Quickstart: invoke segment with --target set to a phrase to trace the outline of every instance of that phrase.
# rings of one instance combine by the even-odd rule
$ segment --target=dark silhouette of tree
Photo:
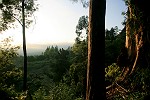
[[[149,71],[150,67],[149,69],[150,63],[149,64],[150,58],[150,35],[150,14],[148,9],[150,8],[147,4],[148,4],[148,1],[136,0],[124,0],[128,8],[126,14],[125,12],[126,22],[125,20],[126,27],[125,25],[126,31],[126,39],[125,46],[123,51],[118,58],[119,64],[120,62],[119,67],[125,67],[122,69],[122,73],[119,78],[116,79],[114,83],[120,87],[120,84],[124,86],[126,89],[124,89],[125,91],[125,93],[129,93],[127,90],[130,90],[130,93],[131,93],[138,90],[140,94],[143,91],[148,94],[149,94],[149,81],[148,83],[149,78],[148,73],[144,73],[147,71]],[[135,80],[137,79],[142,79],[142,83],[144,83],[145,84],[140,84],[141,80]],[[113,89],[113,91],[114,93],[118,90]],[[113,95],[111,94],[115,95],[112,92],[109,94]],[[148,87],[144,89],[143,87]],[[134,83],[134,86],[130,86],[133,85]],[[115,86],[113,85],[112,85],[113,87]],[[122,92],[118,93],[121,94],[121,93]],[[140,75],[143,74],[145,75]],[[119,86],[118,84],[119,82]]]
[[[105,67],[104,60],[104,52],[101,50],[105,48],[104,46],[105,40],[105,16],[106,4],[106,0],[90,0],[89,13],[89,25],[88,42],[88,59],[87,76],[87,87],[86,96],[86,100],[91,100],[104,99],[106,95],[105,94],[105,85],[104,87],[105,81]]]
[[[37,9],[37,5],[34,2],[34,0],[26,0],[28,1],[22,0],[2,0],[2,2],[0,2],[0,10],[2,14],[0,22],[1,22],[0,31],[4,31],[12,27],[14,27],[14,23],[16,20],[22,25],[23,37],[23,44],[24,60],[24,75],[23,90],[26,90],[27,88],[26,83],[27,85],[27,59],[26,46],[25,31],[25,27],[28,27],[32,22],[33,21],[26,18],[31,17],[32,17],[33,11],[34,13]]]
[[[9,29],[10,28],[16,28],[15,24],[16,25],[14,22],[18,21],[22,26],[22,0],[1,0],[0,5],[0,15],[1,13],[0,20],[1,18],[0,23],[1,23],[0,27],[0,31],[4,31]],[[26,27],[29,27],[33,21],[33,16],[32,18],[33,13],[39,8],[37,8],[38,6],[35,2],[34,0],[26,0],[25,2],[24,9],[25,7],[26,21],[25,19],[26,23]]]
[[[106,0],[92,0],[88,1],[84,0],[81,0],[81,3],[83,4],[83,8],[84,6],[85,8],[84,4],[89,5],[85,7],[90,7],[89,8],[89,20],[88,45],[88,57],[87,74],[87,83],[86,96],[86,100],[96,100],[99,98],[103,99],[106,95],[105,94],[105,85],[104,87],[105,81],[105,66],[103,58],[104,58],[104,52],[101,50],[105,48],[104,46],[105,44],[105,16],[106,4]],[[74,1],[80,1],[78,0],[71,0]],[[100,42],[100,46],[99,44]]]
[[[22,1],[22,25],[23,39],[23,47],[24,61],[24,77],[23,86],[23,90],[26,91],[27,89],[27,57],[26,44],[25,31],[25,13],[24,9],[25,5],[25,1],[23,0]]]
[[[127,49],[129,62],[131,63],[127,63],[129,64],[124,66],[125,67],[129,67],[129,71],[130,75],[135,69],[138,63],[139,68],[140,67],[148,67],[150,65],[149,62],[150,56],[149,58],[149,53],[148,51],[150,50],[149,46],[150,46],[149,38],[150,40],[149,34],[150,30],[149,29],[150,25],[149,24],[150,15],[148,9],[147,11],[147,6],[141,6],[141,4],[144,5],[148,2],[146,2],[138,0],[125,0],[125,2],[128,7],[128,9],[126,13],[126,41],[125,46]]]

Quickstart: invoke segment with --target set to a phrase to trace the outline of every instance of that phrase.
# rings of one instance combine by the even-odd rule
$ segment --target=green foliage
[[[33,97],[33,100],[50,100],[48,96],[46,95],[46,91],[43,87],[39,87],[39,89],[35,92],[34,93],[32,97]],[[53,100],[53,99],[52,98],[52,100]]]
[[[71,55],[70,57],[71,52],[68,48],[67,50],[62,49],[64,48],[58,49],[57,45],[56,47],[50,46],[52,47],[49,47],[45,50],[44,55],[46,58],[50,63],[51,71],[54,73],[50,75],[52,79],[56,82],[60,81],[65,73],[69,70],[70,63],[70,59]]]
[[[56,59],[59,53],[59,51],[58,46],[53,47],[55,46],[53,46],[49,47],[51,46],[47,47],[44,53],[44,57],[45,56],[50,60]]]
[[[74,55],[73,62],[82,62],[87,60],[87,52],[88,54],[87,45],[87,41],[83,41],[85,40],[81,41],[80,43],[75,43],[72,48],[72,51]]]
[[[113,41],[117,35],[119,30],[118,31],[118,27],[116,25],[113,29],[113,26],[110,30],[106,29],[105,32],[105,38],[106,40],[110,40]]]
[[[90,7],[89,6],[89,1],[87,0],[72,0],[70,1],[76,2],[80,1],[82,4],[84,8]]]
[[[83,62],[83,63],[72,64],[70,67],[69,74],[71,79],[75,81],[76,83],[80,82],[84,82],[83,81],[86,77],[86,70],[87,62]]]
[[[84,40],[87,41],[88,25],[88,16],[81,16],[79,19],[78,23],[76,27],[76,31],[75,31],[77,35],[75,42],[78,43],[79,43]]]
[[[75,42],[73,46],[72,47],[65,50],[63,48],[59,49],[58,48],[57,46],[51,46],[47,47],[45,51],[40,55],[30,56],[28,56],[28,84],[30,93],[31,93],[34,100],[38,99],[39,100],[67,100],[84,100],[86,91],[86,78],[87,58],[87,52],[88,54],[87,47],[87,40],[85,39],[79,41],[81,42]],[[112,82],[118,74],[120,70],[116,64],[113,64],[111,68],[110,66],[107,71],[107,81]],[[120,46],[122,42],[117,42],[119,41],[123,41],[121,34],[117,35],[116,35],[114,41],[113,39],[113,43],[111,42],[107,43],[107,47],[111,48],[109,50],[113,50],[111,44],[115,50],[114,52],[118,53],[119,51]],[[22,63],[21,59],[23,60],[21,56],[18,58],[14,58],[21,63]],[[110,53],[110,59],[114,55]],[[22,67],[20,63],[19,65],[17,61],[17,65]],[[109,52],[107,48],[105,52]],[[79,20],[83,22],[85,21],[81,20]],[[80,37],[82,34],[81,32]],[[113,72],[110,71],[113,70]],[[110,41],[112,40],[107,40]]]
[[[124,94],[124,98],[121,94],[117,94],[113,95],[113,100],[146,100],[150,98],[148,98],[150,94],[150,77],[149,72],[150,74],[150,70],[147,66],[147,68],[137,68],[134,72],[134,73],[129,76],[126,77],[126,81],[125,79],[124,82],[120,82],[119,85],[124,87],[122,88],[124,88],[129,91],[127,94]],[[108,82],[113,83],[118,76],[120,75],[121,71],[119,67],[114,63],[115,64],[113,64],[109,66],[105,70],[106,73],[105,76],[106,81],[110,81]],[[146,97],[147,99],[145,99]]]
[[[50,99],[46,99],[49,94],[49,91],[53,89],[57,83],[58,85],[63,76],[69,69],[69,68],[71,61],[70,59],[72,58],[71,54],[72,54],[71,48],[66,49],[66,50],[62,48],[60,49],[59,50],[57,46],[51,46],[47,47],[45,51],[40,55],[30,56],[28,56],[28,80],[27,82],[29,90],[33,97],[33,99],[45,100],[49,100]],[[18,59],[16,56],[15,60],[17,61],[15,61],[18,66],[20,66],[22,63],[23,62],[22,56],[18,56]],[[45,95],[40,95],[43,94]]]
[[[86,87],[86,79],[87,57],[88,51],[87,38],[87,34],[85,34],[86,38],[82,38],[83,34],[83,30],[84,31],[88,32],[88,17],[86,16],[81,16],[79,20],[77,27],[76,25],[76,30],[78,41],[76,41],[72,47],[65,50],[62,48],[60,49],[56,46],[47,47],[45,51],[40,55],[30,56],[28,56],[28,88],[30,93],[32,94],[33,100],[83,100],[85,99]],[[5,85],[7,86],[3,88],[4,92],[8,89],[11,94],[10,98],[11,97],[17,97],[20,98],[25,96],[26,98],[27,94],[18,91],[20,90],[16,88],[16,84],[23,84],[21,83],[20,83],[22,72],[18,69],[22,68],[23,58],[22,56],[16,56],[12,56],[13,60],[7,61],[9,62],[14,66],[15,66],[12,61],[16,60],[15,61],[15,63],[18,67],[17,69],[13,69],[13,73],[11,68],[3,77],[7,77],[6,80],[9,85]],[[120,47],[120,46],[123,42],[122,36],[120,35],[115,35],[113,39],[111,38],[107,39],[106,46],[107,47],[106,52],[110,55],[108,59],[112,60],[111,57],[118,54]],[[107,68],[106,73],[106,78],[107,80],[112,82],[117,76],[120,72],[120,71],[119,67],[115,64],[114,64]],[[12,81],[15,85],[10,85]],[[114,50],[113,53],[109,51]],[[13,48],[11,51],[15,51]],[[10,50],[9,48],[7,52]],[[11,53],[8,55],[12,55]],[[112,31],[115,32],[117,31]],[[5,65],[7,64],[2,64]],[[20,86],[22,85],[17,85]]]
[[[76,94],[79,88],[76,88],[79,86],[77,86],[73,83],[70,85],[66,85],[68,84],[62,83],[60,81],[59,86],[58,84],[55,88],[54,87],[52,91],[50,91],[49,100],[83,100],[83,98],[78,96],[77,94]]]
[[[88,32],[88,18],[87,16],[83,16],[81,17],[80,18],[78,24],[76,27],[76,32],[77,36],[76,41],[72,48],[70,48],[70,52],[66,53],[64,52],[63,58],[64,60],[65,55],[69,53],[70,54],[68,59],[69,59],[71,65],[70,66],[67,72],[63,77],[63,78],[59,84],[54,88],[53,89],[50,93],[50,100],[84,100],[85,96],[86,84],[86,76],[87,58],[87,33],[86,35],[85,33],[86,37],[84,38],[82,37],[84,33],[83,32],[85,29],[86,33]],[[62,62],[64,62],[63,59]],[[64,51],[63,49],[62,51]],[[58,61],[57,63],[59,63]],[[58,72],[57,74],[59,74]]]
[[[0,31],[4,31],[12,27],[14,28],[15,27],[14,23],[16,20],[19,21],[20,24],[22,24],[21,19],[22,21],[22,10],[21,6],[22,8],[21,2],[23,1],[19,0],[2,0],[2,2],[0,4],[0,11],[2,16],[0,18],[1,19],[0,22],[1,23],[0,27]],[[27,26],[26,27],[30,25],[32,22],[33,21],[32,16],[34,12],[38,9],[37,6],[38,6],[35,2],[35,0],[24,0],[26,1],[25,4],[25,10],[26,24]]]
[[[17,56],[18,54],[16,53],[19,48],[18,46],[12,46],[10,42],[13,40],[11,38],[7,38],[5,39],[0,43],[2,43],[0,47],[0,77],[1,75],[0,80],[0,92],[1,90],[2,94],[5,94],[4,98],[13,98],[18,97],[18,96],[22,89],[22,84],[21,86],[22,78],[22,71],[15,66],[13,62],[13,58]]]
[[[75,94],[75,89],[73,85],[71,86],[65,85],[67,84],[60,83],[59,85],[54,88],[53,89],[50,93],[50,100],[73,100],[75,97],[74,92]]]
[[[147,66],[147,68],[138,68],[133,75],[128,78],[129,83],[131,83],[130,88],[135,89],[133,90],[138,90],[146,92],[144,93],[149,92],[150,94],[149,88],[150,90],[150,84],[149,79],[150,81],[150,74],[149,76],[150,70]]]
[[[112,64],[113,62],[114,64],[117,60],[118,55],[119,56],[121,48],[124,47],[125,43],[125,38],[126,36],[125,29],[124,29],[118,34],[119,29],[116,27],[115,28],[111,28],[111,30],[106,30],[105,43],[105,67],[106,67]]]
[[[113,64],[109,66],[106,68],[105,69],[105,74],[106,72],[105,76],[105,80],[111,82],[111,83],[115,81],[115,80],[121,73],[121,69],[119,68],[120,67],[115,64],[117,63],[113,63]]]

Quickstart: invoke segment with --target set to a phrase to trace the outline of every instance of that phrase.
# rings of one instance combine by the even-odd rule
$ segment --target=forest
[[[38,55],[32,55],[27,57],[28,59],[28,79],[27,81],[29,92],[32,96],[32,100],[84,100],[85,96],[86,77],[87,57],[87,38],[82,39],[78,33],[78,32],[83,30],[85,28],[86,30],[88,26],[87,21],[88,23],[88,16],[81,16],[78,23],[76,33],[77,31],[77,35],[76,40],[72,47],[68,47],[67,49],[60,48],[57,46],[48,46],[43,53],[42,53]],[[3,66],[1,69],[1,73],[3,77],[1,77],[1,89],[2,95],[4,92],[7,96],[15,99],[16,97],[20,99],[22,97],[25,95],[22,91],[23,73],[22,74],[23,66],[23,56],[17,54],[17,50],[19,50],[19,46],[12,46],[11,43],[11,38],[8,38],[1,42],[3,43],[1,50],[1,66]],[[106,55],[105,62],[106,70],[112,68],[111,71],[115,70],[119,72],[119,68],[117,66],[114,62],[116,62],[116,59],[120,52],[120,48],[122,48],[125,42],[125,33],[123,29],[121,33],[117,34],[119,30],[118,29],[116,25],[109,30],[106,30],[106,34],[105,41],[106,48],[105,57]],[[107,82],[108,84],[112,82],[114,78],[115,78],[113,74],[117,74],[119,73],[111,72],[107,72],[106,77]],[[8,71],[5,73],[3,72]]]
[[[123,22],[124,28],[119,30],[117,26],[114,26],[110,29],[105,29],[104,24],[105,11],[105,0],[94,2],[91,0],[89,6],[95,6],[90,8],[90,12],[89,16],[85,15],[81,16],[78,21],[75,32],[76,34],[76,38],[73,45],[68,47],[67,49],[61,48],[56,45],[47,46],[47,47],[41,54],[26,56],[26,44],[24,40],[23,45],[24,55],[19,55],[18,51],[20,47],[12,44],[13,39],[9,37],[5,39],[0,42],[0,99],[3,100],[100,100],[96,98],[102,96],[104,92],[106,100],[148,100],[150,95],[150,72],[149,63],[150,57],[149,46],[150,48],[149,36],[150,32],[149,23],[150,15],[146,8],[147,6],[140,6],[146,4],[146,1],[136,0],[123,0],[128,7],[127,12],[121,13],[125,16],[125,20]],[[23,28],[28,27],[32,21],[28,19],[37,9],[34,4],[34,0],[30,0],[25,4],[19,0],[13,1],[15,0],[6,1],[8,0],[2,0],[2,3],[0,3],[0,8],[2,12],[3,16],[1,20],[2,24],[1,23],[0,30],[4,31],[10,28],[10,23],[13,23],[18,15],[25,10],[27,15],[28,16],[21,15],[18,18],[24,17],[28,20],[21,19],[22,23],[20,22]],[[104,43],[104,53],[101,49],[102,45],[98,46],[101,38],[101,44]],[[83,2],[83,7],[87,6],[87,2]],[[100,79],[104,76],[104,82]],[[104,39],[103,39],[98,36],[104,36]],[[102,57],[100,60],[101,54],[105,54]],[[23,35],[25,35],[25,31],[23,31]],[[104,83],[104,86],[100,84],[100,83]],[[100,8],[100,11],[95,10]],[[98,35],[100,31],[101,35]],[[21,8],[24,9],[22,12]],[[99,6],[103,6],[103,8]],[[90,88],[87,86],[91,86]]]

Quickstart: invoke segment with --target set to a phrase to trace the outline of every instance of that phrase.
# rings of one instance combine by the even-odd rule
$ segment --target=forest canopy
[[[7,38],[1,41],[0,48],[0,95],[2,100],[24,100],[25,98],[28,100],[86,100],[87,82],[87,67],[89,59],[88,42],[89,44],[89,29],[91,22],[89,23],[91,16],[83,15],[79,19],[77,24],[75,28],[76,38],[73,45],[65,49],[53,45],[47,46],[44,51],[40,54],[27,56],[27,81],[27,91],[23,91],[24,73],[24,56],[18,55],[19,46],[12,45],[13,38]],[[140,4],[146,4],[146,1],[136,0],[138,2],[134,2],[134,0],[124,0],[128,8],[127,12],[123,13],[126,19],[124,21],[124,29],[118,29],[118,26],[114,26],[110,29],[105,29],[104,35],[105,51],[105,59],[104,66],[99,66],[105,68],[105,74],[106,96],[107,100],[125,100],[129,99],[144,100],[150,95],[149,86],[149,82],[150,78],[149,73],[150,72],[149,65],[150,55],[149,28],[149,21],[150,15],[146,8],[147,6],[144,7]],[[4,31],[12,27],[16,19],[23,26],[22,19],[21,10],[21,0],[3,0],[0,4],[0,10],[2,15],[0,18],[1,25],[0,26],[0,31]],[[24,6],[26,11],[25,15],[26,19],[25,21],[27,26],[33,21],[28,17],[32,17],[32,14],[38,9],[33,0],[27,0]],[[84,7],[88,6],[89,2],[82,0],[81,1]],[[98,65],[103,65],[100,61]],[[98,48],[99,52],[103,53]],[[93,46],[97,47],[97,44]],[[97,80],[98,82],[102,80]],[[77,1],[79,0],[72,0]]]

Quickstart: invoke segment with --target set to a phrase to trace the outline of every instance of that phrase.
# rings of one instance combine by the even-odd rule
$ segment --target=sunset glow
[[[79,17],[83,16],[84,15],[88,15],[88,8],[86,9],[82,7],[82,4],[78,3],[73,3],[72,5],[72,1],[66,0],[38,0],[39,8],[39,9],[34,15],[35,19],[32,25],[29,29],[26,29],[26,40],[27,44],[40,44],[67,43],[73,43],[75,39],[76,36],[75,29],[78,22]],[[3,33],[1,37],[6,37],[10,36],[14,39],[14,43],[18,45],[22,44],[22,28],[20,24],[19,26],[18,22],[16,22],[18,25],[18,28],[14,29],[10,29],[4,32]]]

